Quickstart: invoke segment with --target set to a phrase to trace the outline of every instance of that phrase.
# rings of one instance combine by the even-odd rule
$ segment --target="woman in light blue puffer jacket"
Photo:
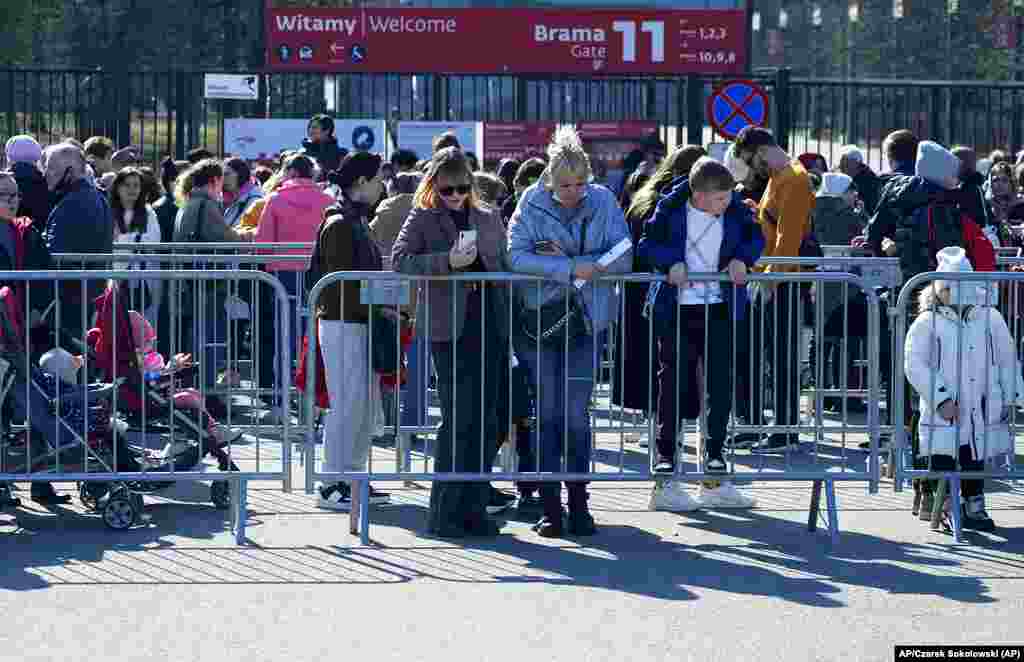
[[[629,273],[632,262],[631,249],[603,268],[598,259],[631,235],[612,191],[592,183],[591,165],[574,128],[559,129],[548,149],[549,163],[540,182],[525,191],[509,224],[509,252],[512,271],[546,277],[545,283],[521,283],[516,287],[524,310],[514,338],[518,359],[526,365],[537,397],[537,424],[533,433],[541,472],[587,473],[589,466],[591,442],[589,407],[597,365],[610,324],[618,309],[614,283],[592,282],[604,272]],[[567,483],[569,494],[568,532],[575,535],[591,535],[596,529],[587,506],[586,484],[582,482]],[[563,530],[559,483],[547,482],[541,485],[544,516],[534,528],[543,537],[561,537]],[[567,299],[576,300],[580,313],[576,320],[548,337],[539,339],[568,308]]]

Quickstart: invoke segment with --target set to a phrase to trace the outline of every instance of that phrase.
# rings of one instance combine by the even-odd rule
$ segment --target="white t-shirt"
[[[697,209],[687,202],[687,211],[686,264],[688,273],[714,273],[719,271],[718,266],[723,235],[723,220],[721,216],[713,216]],[[687,286],[680,291],[678,300],[680,305],[697,305],[722,303],[720,283],[715,282],[687,282]]]

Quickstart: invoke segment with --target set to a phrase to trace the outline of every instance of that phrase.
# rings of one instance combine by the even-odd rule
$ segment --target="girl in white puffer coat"
[[[999,299],[979,283],[936,280],[922,291],[919,298],[920,313],[910,328],[905,343],[905,375],[920,397],[919,453],[934,471],[956,470],[958,461],[961,471],[981,471],[984,467],[984,461],[1014,451],[1009,426],[1011,408],[1024,401],[1024,384],[1010,333],[1003,317],[994,305]],[[991,531],[995,526],[985,509],[983,480],[962,481],[964,528]],[[938,252],[938,271],[969,272],[973,270],[963,249],[951,247]]]

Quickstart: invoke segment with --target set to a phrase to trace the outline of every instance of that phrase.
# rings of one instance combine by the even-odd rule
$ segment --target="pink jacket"
[[[317,237],[317,231],[324,216],[324,210],[336,202],[332,197],[322,191],[316,183],[309,179],[293,179],[286,182],[270,195],[263,210],[254,239],[255,242],[314,242]],[[269,263],[268,268],[273,271],[305,271],[308,265],[300,262]],[[275,250],[275,254],[286,254],[309,255],[312,250]]]

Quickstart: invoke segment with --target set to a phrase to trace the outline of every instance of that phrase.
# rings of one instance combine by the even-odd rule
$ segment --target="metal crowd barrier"
[[[312,242],[120,242],[114,244],[114,252],[143,253],[200,254],[247,254],[278,253],[282,251],[304,251],[311,252],[313,247]]]
[[[396,456],[395,465],[378,470],[372,447],[367,451],[366,470],[321,470],[316,460],[316,429],[312,418],[316,378],[316,351],[308,352],[306,368],[306,488],[311,493],[316,482],[352,481],[353,487],[350,525],[353,533],[359,533],[364,544],[369,541],[369,481],[496,481],[620,481],[643,482],[664,478],[689,483],[727,479],[739,483],[759,481],[813,481],[809,530],[814,530],[818,521],[821,489],[826,491],[827,520],[833,541],[838,541],[838,518],[834,482],[864,482],[872,493],[877,492],[879,483],[878,437],[879,329],[879,303],[876,294],[858,276],[836,272],[807,272],[786,274],[750,274],[749,281],[762,287],[788,284],[759,317],[761,342],[773,337],[765,332],[766,325],[778,325],[781,305],[789,297],[790,324],[800,326],[798,301],[801,287],[812,284],[842,288],[845,302],[850,285],[864,291],[868,373],[867,387],[863,393],[867,403],[864,425],[852,425],[843,406],[843,418],[835,425],[824,420],[821,405],[825,395],[849,396],[844,370],[839,389],[828,391],[819,388],[814,395],[814,416],[808,425],[798,419],[792,424],[729,424],[730,433],[813,434],[814,440],[807,449],[791,449],[782,454],[782,461],[769,462],[765,455],[747,455],[732,447],[726,451],[730,472],[726,475],[706,472],[699,458],[696,470],[687,470],[677,448],[677,471],[671,476],[657,475],[651,472],[652,449],[644,466],[626,468],[624,438],[626,432],[646,429],[654,440],[653,420],[646,426],[615,425],[610,404],[608,416],[594,415],[590,431],[595,449],[587,461],[589,472],[567,471],[568,437],[563,438],[562,471],[524,470],[491,472],[495,448],[489,448],[483,425],[477,426],[480,431],[479,457],[480,472],[440,472],[430,470],[430,449],[423,453],[419,470]],[[417,315],[428,330],[437,314],[450,314],[456,319],[455,297],[450,311],[432,311],[427,290],[439,291],[437,283],[448,284],[452,293],[470,283],[481,291],[479,323],[481,337],[492,336],[502,322],[491,317],[496,314],[484,303],[509,287],[541,289],[545,282],[538,277],[503,273],[479,273],[428,277],[382,272],[338,272],[326,276],[313,286],[309,300],[313,306],[327,287],[348,281],[359,281],[361,302],[369,306],[368,336],[375,339],[376,311],[406,302],[395,294],[406,291],[418,299]],[[453,356],[449,380],[457,383],[459,370],[474,369],[479,361],[484,377],[470,376],[480,383],[480,421],[484,421],[487,388],[486,367],[490,362],[486,348],[476,354]],[[499,349],[498,363],[538,364],[541,359],[540,341],[530,341],[511,337]],[[339,375],[365,375],[368,407],[375,408],[376,373],[352,362],[352,353],[341,353]],[[621,286],[626,283],[652,283],[665,279],[648,273],[601,278],[601,285]],[[733,414],[737,413],[736,367],[738,359],[748,359],[749,374],[755,374],[752,354],[742,357],[743,349],[734,343],[731,375]],[[511,296],[500,311],[510,329],[522,328]],[[856,459],[847,447],[848,434],[867,437],[867,454],[856,451]],[[725,274],[690,274],[691,283],[719,282],[730,288]],[[395,433],[435,433],[438,429],[429,424],[408,426],[395,424]],[[782,361],[799,362],[799,353],[789,352],[782,356],[776,351],[765,356],[777,369]],[[764,403],[772,402],[775,412],[779,411],[780,384],[777,371],[772,385],[761,384],[774,392]],[[645,338],[650,356],[654,356],[654,327],[652,323]],[[840,305],[842,326],[847,330],[850,316],[846,303]],[[315,348],[316,320],[310,319],[306,330]],[[815,315],[819,333],[825,323],[820,300]],[[543,383],[532,384],[536,401],[544,400]],[[608,448],[608,434],[618,434],[617,454]],[[566,364],[563,385],[567,390],[571,381],[585,378],[568,376],[570,368]],[[591,366],[598,366],[599,343],[593,343]],[[623,327],[618,328],[620,347],[634,341],[625,337]],[[539,460],[543,451],[535,434],[533,454]],[[567,401],[561,415],[566,426],[571,414]],[[401,348],[400,328],[395,326],[395,351]],[[706,393],[708,372],[724,368],[710,365],[703,372]],[[618,465],[611,471],[597,471],[597,464]],[[848,356],[845,330],[842,345],[842,361]],[[649,383],[654,379],[653,362],[646,367]],[[343,286],[339,289],[341,310],[345,308],[345,292]],[[455,426],[460,415],[456,404],[450,424]],[[506,420],[499,421],[499,426],[512,425],[511,407]],[[345,412],[347,426],[359,412]],[[453,434],[452,456],[458,455],[457,440]],[[823,363],[819,346],[818,372],[820,381]],[[791,369],[787,371],[791,381],[798,372]],[[538,419],[539,435],[546,421]],[[347,449],[348,462],[352,463],[352,449]],[[680,342],[680,329],[676,328],[676,342]],[[737,470],[737,465],[749,466],[749,470]],[[705,330],[705,350],[710,342]],[[433,447],[435,466],[438,449]],[[756,342],[750,333],[750,348]],[[325,356],[327,366],[334,358]],[[738,322],[732,321],[735,334]],[[803,411],[800,402],[793,404]],[[509,391],[513,388],[509,375]]]
[[[245,540],[247,485],[252,480],[281,481],[284,490],[291,490],[290,418],[286,415],[278,425],[283,439],[279,446],[259,437],[246,439],[233,417],[244,406],[234,401],[239,389],[229,380],[222,384],[213,378],[222,360],[231,371],[230,336],[217,330],[221,314],[228,316],[224,303],[225,285],[247,284],[252,291],[268,287],[279,315],[287,309],[286,289],[271,275],[254,271],[147,271],[143,274],[125,270],[0,272],[0,281],[11,289],[0,293],[0,395],[12,405],[13,416],[0,421],[0,498],[9,505],[17,504],[10,483],[78,482],[79,499],[113,529],[126,529],[137,523],[144,504],[142,495],[184,481],[213,481],[210,500],[220,508],[230,508],[237,542]],[[161,326],[147,304],[141,283],[173,290],[171,300],[190,300],[171,316],[170,327]],[[285,332],[276,328],[273,355],[276,393],[286,393],[290,382],[291,349]],[[203,470],[205,457],[215,458],[222,473],[212,474]],[[153,353],[160,337],[170,340],[162,361]]]
[[[1009,480],[1016,481],[1024,478],[1024,473],[1016,465],[1016,446],[1018,407],[1023,403],[1015,397],[1012,401],[1002,403],[1008,414],[1007,418],[993,423],[986,419],[980,446],[973,439],[970,444],[973,461],[983,463],[988,467],[981,470],[964,470],[960,455],[962,426],[974,425],[973,418],[969,423],[962,420],[963,409],[953,426],[954,440],[958,453],[950,457],[954,470],[937,470],[934,465],[934,455],[916,455],[903,425],[896,425],[896,454],[894,491],[902,491],[904,481],[938,480],[932,526],[937,529],[940,525],[942,503],[947,480],[949,487],[951,529],[956,542],[963,542],[960,504],[963,481]],[[901,290],[896,307],[894,336],[901,339],[907,337],[908,327],[917,317],[912,311],[921,290],[938,280],[955,283],[962,292],[972,283],[976,305],[998,309],[999,293],[995,286],[1006,284],[1015,295],[1019,283],[1024,282],[1024,273],[988,272],[951,273],[947,272],[929,272],[912,277]],[[1021,379],[1019,311],[1013,295],[1009,308],[1008,333],[1014,360],[1010,367],[1014,381],[1012,388],[1016,390]],[[956,347],[957,375],[951,396],[959,395],[965,387],[963,370],[964,326],[958,324]],[[893,421],[903,422],[911,406],[916,412],[915,418],[922,416],[916,403],[907,403],[903,388],[894,390]],[[897,344],[894,354],[893,379],[900,385],[906,380],[905,347],[903,342]],[[987,349],[995,355],[998,346],[991,316],[986,316]],[[993,457],[989,454],[998,450],[997,442],[1004,436],[1003,427],[1009,438],[1009,452],[1002,457]],[[984,384],[990,384],[991,373],[1007,366],[985,360]],[[940,426],[927,426],[929,442],[938,435],[930,430],[944,431]],[[925,327],[934,337],[936,321],[933,316],[931,328]],[[934,372],[929,391],[936,392]],[[954,404],[960,409],[959,397],[954,397]],[[988,415],[983,402],[981,415]],[[921,425],[919,421],[917,427],[919,440]],[[1003,463],[1001,469],[996,468],[1000,459]],[[967,350],[980,349],[972,345]],[[1002,392],[1007,384],[1000,384]]]

